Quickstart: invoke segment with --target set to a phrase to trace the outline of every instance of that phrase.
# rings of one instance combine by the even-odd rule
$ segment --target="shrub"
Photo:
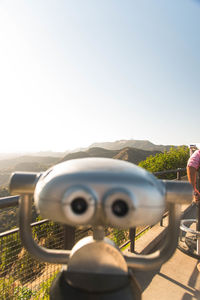
[[[59,271],[56,271],[49,279],[41,283],[38,290],[37,289],[36,297],[35,295],[34,300],[44,299],[45,300],[49,299],[49,294],[51,285],[53,281],[56,277]]]
[[[127,239],[128,237],[128,233],[129,235],[128,231],[114,228],[112,232],[112,236],[111,238],[115,243],[118,246],[122,245]]]
[[[11,270],[13,263],[17,260],[19,252],[20,252],[22,248],[21,243],[18,236],[18,233],[13,233],[15,234],[11,234],[0,239],[0,247],[1,251],[0,264],[0,268],[4,275]]]
[[[185,146],[182,146],[177,148],[173,147],[167,152],[166,150],[164,153],[157,154],[154,156],[149,156],[145,161],[141,161],[139,164],[140,167],[142,167],[151,172],[156,172],[175,169],[179,168],[183,168],[186,167],[188,159],[189,159],[189,148]],[[159,177],[171,179],[175,178],[175,174],[169,174],[165,175],[157,176]]]

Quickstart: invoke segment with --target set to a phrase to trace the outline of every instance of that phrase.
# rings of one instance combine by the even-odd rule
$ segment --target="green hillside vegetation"
[[[154,156],[150,156],[146,158],[146,160],[140,162],[138,166],[142,167],[151,172],[157,172],[167,170],[169,170],[186,167],[188,159],[189,159],[189,148],[186,146],[181,146],[177,148],[172,147],[169,151],[165,151],[164,153],[157,154]],[[172,178],[175,176],[171,174],[165,176],[165,178]]]

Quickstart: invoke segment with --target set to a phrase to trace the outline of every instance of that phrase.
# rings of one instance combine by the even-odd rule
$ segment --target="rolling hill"
[[[119,151],[119,153],[112,158],[128,161],[131,162],[135,164],[139,164],[139,162],[145,160],[148,156],[153,155],[153,156],[157,154],[158,153],[162,153],[159,151],[149,151],[141,150],[134,148],[127,147]]]
[[[18,157],[12,158],[10,159],[0,160],[0,187],[3,186],[7,186],[11,173],[17,171],[23,171],[38,172],[43,171],[47,169],[51,166],[57,163],[60,158],[56,157],[52,157],[26,156],[20,156]]]
[[[19,168],[20,164],[23,164],[23,170],[21,171],[24,171],[24,167],[26,164],[27,163],[28,165],[32,164],[48,165],[52,165],[57,163],[59,159],[58,157],[54,157],[32,156],[21,156],[10,159],[0,160],[0,170],[5,169],[7,169],[16,170],[16,166],[19,171]],[[29,171],[28,169],[27,171]]]
[[[62,156],[59,157],[58,154],[61,155],[61,153],[48,152],[44,152],[36,153],[32,155],[22,155],[20,156],[16,154],[16,157],[8,156],[7,159],[0,159],[0,186],[8,185],[7,184],[10,176],[12,172],[17,171],[31,171],[38,172],[43,171],[56,164],[63,161],[72,159],[90,157],[99,157],[112,158],[124,160],[137,164],[141,161],[146,159],[148,156],[165,151],[170,149],[170,145],[165,146],[163,145],[156,145],[147,140],[130,140],[121,140],[113,142],[95,143],[89,147],[84,149],[82,148],[76,151],[75,150],[69,153],[65,152],[66,155],[62,158]],[[48,156],[44,155],[47,154]],[[51,154],[52,156],[48,155]]]
[[[121,140],[113,142],[94,143],[88,147],[91,148],[98,147],[107,149],[112,150],[120,150],[127,147],[135,148],[143,150],[152,151],[159,151],[164,152],[165,150],[167,151],[173,146],[171,145],[156,145],[147,140],[135,140],[131,139],[133,140]]]
[[[81,151],[73,153],[67,154],[60,162],[66,161],[72,159],[76,159],[86,157],[101,157],[118,159],[128,161],[137,164],[141,161],[147,159],[145,158],[151,155],[155,155],[157,153],[162,153],[159,151],[149,151],[128,147],[126,147],[121,150],[110,150],[97,147],[95,147],[89,149],[85,151]]]

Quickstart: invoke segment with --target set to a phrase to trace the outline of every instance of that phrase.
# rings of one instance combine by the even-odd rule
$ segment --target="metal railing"
[[[156,172],[152,173],[156,176],[164,176],[168,174],[176,174],[176,178],[177,180],[181,180],[181,177],[182,173],[186,172],[186,168],[178,168],[176,169],[168,170]]]
[[[6,208],[10,207],[17,206],[19,201],[19,196],[11,196],[9,197],[4,197],[0,198],[0,209]]]
[[[21,243],[17,222],[12,222],[11,227],[15,226],[16,227],[0,233],[0,299],[48,299],[49,289],[52,281],[60,269],[60,266],[40,262],[30,256]],[[82,229],[80,228],[75,229],[69,226],[65,226],[46,220],[42,220],[31,223],[34,238],[39,244],[48,248],[57,249],[71,249],[74,244],[83,237],[91,235],[91,228]],[[5,197],[0,199],[0,220],[3,215],[15,220],[17,215],[16,208],[20,197],[15,197]],[[126,241],[127,241],[129,232],[128,231],[106,228],[106,235],[115,241],[119,246]],[[35,219],[38,217],[35,214]]]
[[[31,257],[23,247],[20,240],[19,231],[16,224],[14,229],[8,230],[0,234],[0,299],[48,299],[49,289],[52,281],[60,269],[60,266],[40,262]],[[82,229],[65,226],[46,220],[35,221],[35,219],[31,226],[32,226],[33,235],[39,244],[48,248],[61,249],[71,249],[78,240],[85,236],[91,235],[91,228]],[[124,230],[105,228],[106,236],[114,240],[117,245],[122,248],[130,244],[130,251],[135,252],[135,239],[151,226],[143,228],[132,228],[129,230]],[[8,197],[0,198],[0,220],[2,212],[4,213],[4,219],[7,213],[8,219],[13,219],[16,215],[16,207],[18,206],[19,196],[12,197]],[[177,179],[181,180],[181,173],[187,170],[184,168],[174,170],[170,170],[153,173],[157,176],[164,176],[170,173],[176,173]],[[37,218],[38,214],[35,214],[35,218]]]

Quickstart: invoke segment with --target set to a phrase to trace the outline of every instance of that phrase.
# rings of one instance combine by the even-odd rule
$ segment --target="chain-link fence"
[[[40,262],[33,258],[24,248],[21,243],[18,227],[16,228],[2,233],[0,233],[0,299],[49,299],[49,289],[52,281],[60,269],[60,265],[53,265],[46,263]],[[65,247],[64,226],[58,224],[47,220],[41,220],[32,224],[32,231],[34,239],[42,246],[52,249],[64,249]],[[121,230],[110,228],[106,228],[105,231],[106,235],[114,241],[119,246],[123,244],[129,237],[129,230]],[[12,219],[12,222],[6,224],[6,228],[12,227],[17,225],[16,216],[17,212],[17,208],[9,208],[7,209],[0,210],[0,218],[6,214]],[[74,235],[74,241],[76,242],[84,237],[92,234],[92,229],[90,228],[82,229],[84,228],[76,228]]]
[[[18,229],[14,229],[0,234],[0,252],[0,299],[44,299],[48,299],[48,291],[50,284],[59,268],[60,266],[43,263],[36,260],[31,256],[28,253],[24,248],[21,243]],[[41,221],[32,227],[33,236],[39,244],[45,247],[55,249],[63,249],[63,227],[52,222],[46,221]]]

